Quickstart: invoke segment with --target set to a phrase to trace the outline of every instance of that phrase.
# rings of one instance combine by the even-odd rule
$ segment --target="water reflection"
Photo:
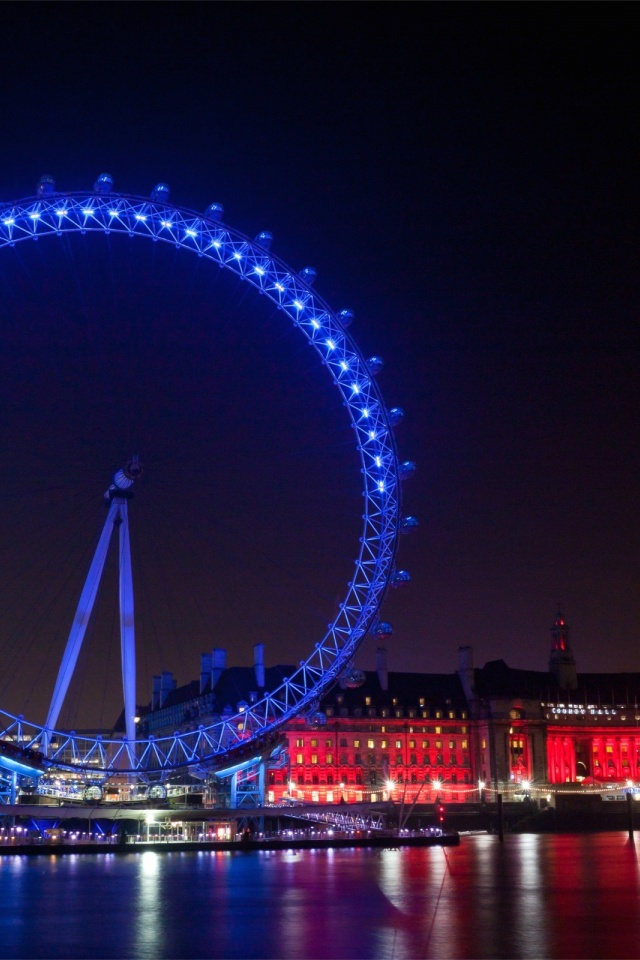
[[[332,960],[445,958],[631,958],[640,956],[640,868],[635,848],[622,833],[585,836],[506,836],[504,844],[491,836],[464,837],[459,847],[378,851],[354,850],[246,853],[157,853],[28,858],[0,857],[0,956],[7,958],[63,957],[92,958],[238,958]]]
[[[135,931],[135,945],[136,955],[142,958],[162,956],[164,939],[162,925],[162,900],[161,889],[162,875],[160,871],[160,854],[152,851],[144,851],[138,858],[138,884]]]

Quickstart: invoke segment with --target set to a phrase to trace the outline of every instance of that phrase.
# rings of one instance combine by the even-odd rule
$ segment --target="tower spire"
[[[577,676],[575,660],[569,642],[569,629],[565,619],[561,612],[558,613],[551,629],[552,640],[549,664],[549,669],[560,689],[573,690],[577,688]]]

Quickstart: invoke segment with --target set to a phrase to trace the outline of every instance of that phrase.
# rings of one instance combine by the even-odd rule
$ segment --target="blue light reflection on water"
[[[13,958],[222,958],[408,958],[611,958],[640,956],[640,875],[636,852],[623,833],[593,835],[507,836],[503,845],[491,836],[463,837],[459,847],[376,851],[359,850],[280,852],[153,852],[29,858],[0,856],[0,957]]]

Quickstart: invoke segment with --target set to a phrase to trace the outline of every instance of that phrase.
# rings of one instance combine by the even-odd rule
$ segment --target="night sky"
[[[60,191],[89,188],[107,170],[121,192],[146,195],[159,180],[170,184],[173,202],[198,211],[218,200],[230,226],[252,236],[264,228],[274,233],[273,251],[294,268],[316,267],[316,289],[336,310],[348,306],[357,315],[351,330],[365,355],[385,358],[379,384],[387,403],[406,410],[397,437],[401,457],[416,460],[419,473],[404,485],[404,512],[419,516],[420,529],[402,541],[398,565],[412,573],[412,583],[390,596],[382,613],[396,628],[388,644],[390,669],[452,672],[460,644],[472,644],[477,665],[501,657],[514,667],[546,669],[552,620],[560,606],[568,621],[579,671],[640,670],[638,222],[638,38],[631,5],[436,3],[4,3],[2,10],[0,202],[33,195],[40,174],[53,173]],[[359,465],[347,418],[314,354],[277,311],[230,275],[168,246],[99,236],[18,246],[0,257],[0,428],[2,524],[0,609],[1,706],[43,720],[81,585],[105,516],[101,500],[113,472],[135,451],[146,465],[131,508],[138,642],[138,700],[148,701],[152,673],[170,668],[183,683],[198,673],[200,651],[226,646],[230,663],[249,664],[253,643],[265,641],[268,664],[305,658],[333,615],[357,553],[361,507]],[[110,724],[120,710],[115,561],[112,557],[62,723]],[[359,666],[373,666],[376,642],[361,648]]]

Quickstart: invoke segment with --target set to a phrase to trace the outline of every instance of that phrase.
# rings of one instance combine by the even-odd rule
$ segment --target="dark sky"
[[[63,191],[90,188],[99,172],[109,171],[121,192],[146,195],[159,180],[169,182],[175,203],[201,211],[213,200],[224,203],[226,223],[251,236],[265,228],[275,233],[274,252],[297,269],[310,264],[318,270],[317,290],[337,309],[347,305],[357,314],[352,331],[364,353],[386,359],[379,382],[386,400],[407,412],[397,437],[402,456],[416,460],[419,472],[404,488],[404,508],[422,521],[418,533],[402,541],[399,563],[414,579],[384,606],[396,632],[388,645],[391,669],[450,672],[460,644],[472,644],[477,665],[501,657],[517,668],[546,669],[553,616],[562,606],[580,670],[640,670],[638,222],[638,37],[631,5],[436,3],[96,3],[4,3],[2,10],[0,202],[32,195],[39,175],[50,171]],[[305,657],[331,617],[356,555],[360,507],[358,465],[345,416],[310,351],[267,303],[192,256],[123,238],[75,238],[1,251],[1,492],[5,512],[0,603],[1,706],[41,719],[104,512],[100,500],[112,473],[135,448],[147,467],[131,509],[138,623],[139,699],[146,699],[152,673],[172,668],[181,683],[197,674],[200,651],[225,645],[231,662],[249,663],[253,642],[264,641],[269,664]],[[67,722],[109,722],[118,710],[118,647],[112,562],[65,715]],[[375,642],[361,650],[361,666],[373,665]]]

